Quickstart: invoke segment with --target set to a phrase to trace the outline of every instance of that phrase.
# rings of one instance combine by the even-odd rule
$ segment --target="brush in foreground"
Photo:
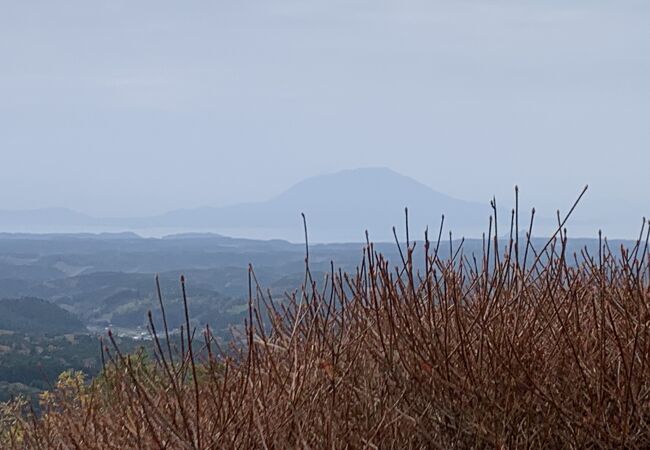
[[[633,248],[612,252],[604,240],[597,255],[568,255],[566,232],[561,231],[543,248],[534,248],[529,238],[520,244],[517,229],[506,245],[499,245],[495,229],[485,240],[483,255],[465,255],[460,247],[441,254],[440,241],[419,243],[424,261],[414,262],[414,243],[409,241],[397,268],[367,245],[362,263],[354,275],[333,271],[318,286],[307,267],[303,288],[279,301],[261,290],[251,269],[249,313],[243,332],[224,349],[206,326],[202,339],[195,337],[188,318],[178,352],[151,326],[155,359],[150,362],[120,353],[118,346],[105,347],[106,365],[103,375],[88,385],[72,373],[62,377],[57,388],[43,396],[41,417],[5,411],[2,448],[166,448],[170,449],[261,448],[647,448],[650,444],[650,279],[647,231]]]

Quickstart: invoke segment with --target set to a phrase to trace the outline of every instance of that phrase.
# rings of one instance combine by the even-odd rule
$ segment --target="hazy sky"
[[[528,200],[541,207],[565,207],[585,183],[592,185],[584,209],[595,217],[623,213],[635,218],[650,212],[650,1],[637,1],[373,0],[217,1],[3,1],[0,6],[0,210],[63,206],[96,215],[145,215],[185,206],[214,205],[268,198],[306,176],[362,166],[387,166],[452,196],[484,202],[493,194],[506,199],[517,182]]]

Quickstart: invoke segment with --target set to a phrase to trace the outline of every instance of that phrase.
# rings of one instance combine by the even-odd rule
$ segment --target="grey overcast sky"
[[[267,199],[305,177],[355,167],[386,166],[460,199],[486,201],[492,194],[509,199],[517,183],[528,202],[543,208],[566,207],[586,182],[592,187],[584,205],[587,219],[617,215],[634,220],[650,213],[650,1],[468,0],[358,0],[104,1],[74,0],[66,1],[2,1],[0,9],[0,210],[61,206],[96,215],[144,215],[179,208]]]

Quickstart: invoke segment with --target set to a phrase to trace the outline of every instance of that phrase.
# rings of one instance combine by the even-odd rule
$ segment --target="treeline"
[[[37,398],[39,393],[43,391],[53,389],[60,374],[67,370],[81,371],[90,379],[98,375],[102,368],[99,336],[87,334],[72,334],[52,336],[41,334],[31,334],[2,332],[0,336],[0,402],[10,400],[20,394],[25,395],[33,401],[33,406],[38,406]],[[119,338],[120,345],[128,352],[135,352],[141,347],[142,343],[129,338]]]

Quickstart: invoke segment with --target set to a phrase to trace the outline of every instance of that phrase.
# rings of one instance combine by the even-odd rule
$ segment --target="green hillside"
[[[37,298],[26,297],[18,299],[0,299],[0,330],[24,333],[49,334],[62,334],[78,332],[86,330],[83,324],[75,315],[47,301]]]

